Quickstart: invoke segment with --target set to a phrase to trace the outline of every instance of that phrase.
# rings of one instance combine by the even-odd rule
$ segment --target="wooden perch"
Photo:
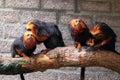
[[[104,67],[110,69],[119,73],[120,73],[120,55],[109,51],[97,50],[92,51],[88,50],[91,47],[82,48],[80,52],[75,48],[71,46],[72,47],[59,47],[52,50],[46,53],[44,51],[39,54],[37,54],[29,58],[31,59],[27,60],[29,59],[19,58],[0,58],[0,74],[4,74],[11,75],[22,73],[26,73],[38,71],[45,71],[47,69],[56,69],[62,67],[84,67],[82,66],[86,67],[95,66]]]

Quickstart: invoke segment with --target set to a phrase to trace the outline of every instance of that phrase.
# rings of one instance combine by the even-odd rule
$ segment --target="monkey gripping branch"
[[[79,53],[77,49],[71,46],[72,47],[59,47],[52,50],[46,53],[45,51],[42,52],[31,57],[29,58],[31,59],[21,58],[0,58],[0,74],[13,75],[23,73],[28,73],[38,71],[44,71],[48,69],[57,69],[61,67],[88,67],[95,66],[104,67],[110,69],[119,73],[120,73],[120,55],[109,51],[99,50],[92,50],[88,49],[91,47],[82,47],[81,51]]]

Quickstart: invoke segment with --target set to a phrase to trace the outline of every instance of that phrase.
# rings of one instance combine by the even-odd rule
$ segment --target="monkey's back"
[[[44,41],[44,43],[46,47],[47,48],[51,48],[52,49],[56,47],[61,47],[65,46],[62,36],[62,35],[58,27],[58,26],[53,23],[47,23],[46,26],[47,30],[48,28],[50,33],[48,39]]]

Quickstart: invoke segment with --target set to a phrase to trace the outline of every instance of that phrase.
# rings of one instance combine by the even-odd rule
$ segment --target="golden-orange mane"
[[[35,26],[33,22],[29,21],[27,24],[26,29],[27,31],[31,31],[34,35],[35,33]]]
[[[26,29],[27,31],[31,31],[32,33],[38,41],[43,41],[47,39],[49,37],[45,35],[43,36],[41,36],[37,35],[35,28],[36,30],[36,26],[33,22],[29,21],[27,24]]]
[[[25,43],[25,47],[30,48],[31,48],[36,45],[36,40],[32,32],[30,31],[26,31],[23,36],[23,40]]]
[[[79,32],[83,32],[83,31],[86,27],[85,23],[80,19],[72,19],[70,22],[71,28],[75,29],[74,30],[74,31]]]
[[[90,28],[90,32],[93,36],[94,35],[102,33],[102,31],[101,27],[98,26],[100,25],[95,25],[94,27]]]

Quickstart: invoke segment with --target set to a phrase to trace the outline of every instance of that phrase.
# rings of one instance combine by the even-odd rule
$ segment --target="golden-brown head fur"
[[[35,24],[34,26],[33,22],[29,21],[27,24],[26,29],[27,31],[31,31],[34,35],[35,33]]]
[[[96,35],[97,34],[102,33],[101,27],[98,26],[100,25],[95,25],[94,27],[90,28],[90,31],[92,35]]]
[[[101,39],[105,38],[106,35],[105,34],[102,29],[103,28],[98,25],[93,26],[95,27],[90,28],[90,32],[93,36],[94,37],[97,39]]]
[[[72,19],[70,22],[70,26],[73,30],[73,33],[77,33],[84,32],[82,31],[86,28],[86,24],[80,19]]]
[[[27,48],[31,48],[36,45],[36,41],[34,36],[32,32],[30,31],[26,31],[23,36],[23,40],[25,44],[26,49]]]
[[[41,36],[37,35],[36,30],[36,26],[32,21],[28,21],[26,28],[27,31],[31,31],[32,33],[38,41],[43,41],[47,39],[49,37],[46,35]]]

